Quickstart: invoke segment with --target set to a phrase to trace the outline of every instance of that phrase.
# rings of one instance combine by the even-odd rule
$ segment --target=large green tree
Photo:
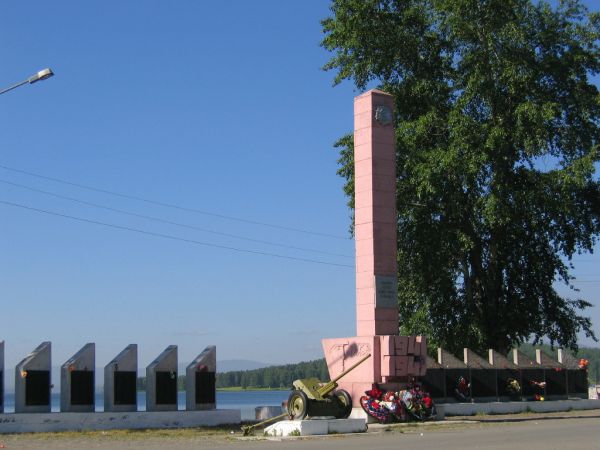
[[[401,332],[427,334],[432,342],[455,351],[465,346],[479,350],[494,348],[504,351],[526,340],[543,338],[571,348],[577,348],[577,334],[582,331],[594,338],[591,321],[581,313],[591,303],[579,297],[572,283],[572,256],[591,251],[600,232],[600,184],[594,170],[600,159],[600,94],[588,77],[599,72],[600,16],[589,12],[578,0],[563,1],[553,6],[543,1],[521,0],[333,0],[330,17],[321,22],[325,35],[322,45],[334,54],[324,69],[336,71],[335,84],[348,79],[361,90],[376,86],[394,95],[396,104],[399,301]],[[345,190],[353,207],[353,136],[347,135],[336,144],[341,153],[339,174],[347,179]],[[559,281],[573,288],[573,299],[560,295],[553,286]]]

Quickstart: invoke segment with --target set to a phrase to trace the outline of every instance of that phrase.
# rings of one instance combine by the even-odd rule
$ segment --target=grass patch
[[[57,439],[94,439],[99,440],[103,439],[126,440],[141,440],[151,438],[173,438],[226,437],[232,434],[241,434],[239,425],[231,425],[229,426],[164,429],[141,429],[135,430],[127,429],[109,430],[48,432],[40,433],[23,433],[7,434],[2,436],[25,437],[32,439],[40,440]]]

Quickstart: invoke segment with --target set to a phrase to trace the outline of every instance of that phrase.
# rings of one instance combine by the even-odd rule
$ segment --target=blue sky
[[[144,367],[169,344],[178,344],[180,362],[191,361],[206,345],[217,344],[218,359],[251,359],[274,364],[322,357],[320,338],[350,336],[355,333],[353,243],[348,237],[349,212],[338,175],[334,140],[353,129],[353,97],[358,94],[348,82],[332,89],[333,74],[319,70],[330,56],[318,45],[322,37],[319,20],[327,16],[329,1],[194,2],[134,1],[3,1],[0,27],[1,87],[10,85],[48,66],[57,73],[54,78],[1,95],[0,166],[197,210],[187,211],[129,199],[0,168],[0,200],[69,216],[181,238],[186,242],[92,224],[0,203],[0,280],[1,290],[0,340],[5,340],[7,371],[44,339],[53,342],[53,365],[61,364],[87,342],[96,342],[97,366],[103,366],[129,343],[139,343],[139,367]],[[600,257],[585,255],[577,259],[582,282],[582,294],[597,304]],[[189,226],[188,228],[134,217],[33,191],[23,186]],[[265,226],[204,214],[198,211],[331,235],[326,236]],[[303,259],[311,262],[217,248],[203,243]],[[280,244],[272,245],[215,234],[221,233]],[[600,309],[590,311],[596,323],[600,323]],[[288,248],[292,246],[331,254]]]

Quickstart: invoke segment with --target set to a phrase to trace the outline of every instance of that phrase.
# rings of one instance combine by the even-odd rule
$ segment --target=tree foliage
[[[335,84],[349,79],[361,90],[375,86],[394,95],[396,108],[399,295],[401,332],[427,334],[432,342],[458,352],[464,345],[479,351],[494,347],[502,352],[529,339],[546,337],[553,343],[576,349],[578,331],[594,338],[590,319],[581,314],[591,304],[578,296],[573,284],[571,259],[576,253],[591,252],[600,231],[600,184],[594,171],[600,159],[599,140],[600,94],[588,77],[599,72],[600,15],[588,12],[579,0],[561,1],[556,8],[543,1],[521,0],[332,0],[331,16],[321,22],[325,35],[322,45],[334,54],[324,69],[336,71]],[[347,181],[345,189],[353,206],[353,138],[348,134],[335,145],[340,148],[340,173]],[[575,298],[560,296],[553,285],[558,281],[570,286]]]

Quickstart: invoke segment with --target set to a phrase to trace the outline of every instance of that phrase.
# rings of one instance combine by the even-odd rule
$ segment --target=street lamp
[[[51,77],[55,74],[49,67],[38,72],[32,76],[14,85],[4,89],[0,91],[0,94],[3,94],[18,87],[28,83],[31,84]]]

